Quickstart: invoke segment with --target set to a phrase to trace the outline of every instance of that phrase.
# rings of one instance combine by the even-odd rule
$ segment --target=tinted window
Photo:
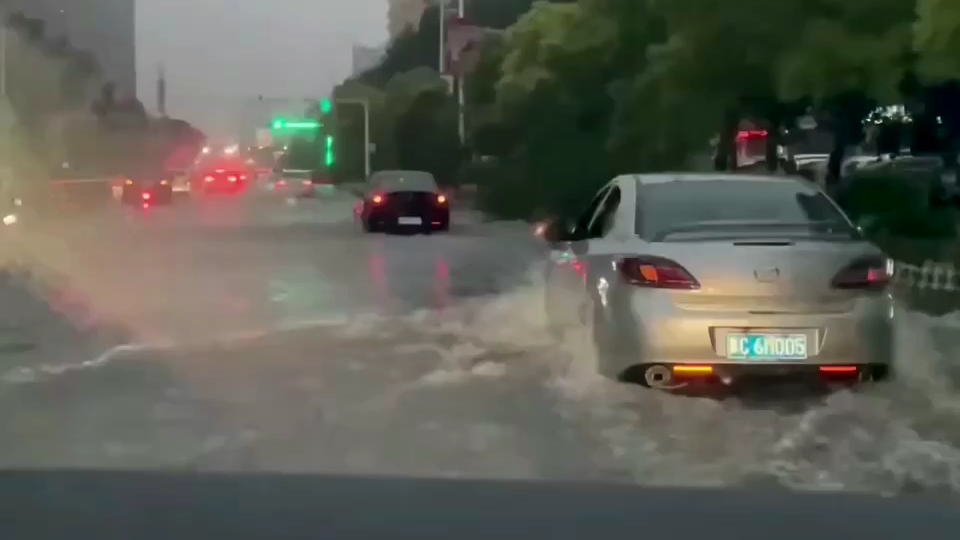
[[[791,223],[833,222],[843,224],[848,223],[834,205],[818,190],[798,182],[756,179],[708,181],[677,181],[642,185],[640,192],[638,206],[637,232],[648,238],[672,229],[704,222],[768,222]]]
[[[607,234],[612,228],[614,224],[614,218],[621,200],[621,192],[619,188],[612,187],[609,195],[603,202],[602,208],[590,226],[589,235],[592,238],[600,238]]]
[[[433,177],[430,173],[419,171],[381,171],[371,175],[369,183],[373,188],[385,191],[435,191],[438,187]]]
[[[609,188],[604,187],[593,199],[587,207],[585,211],[580,214],[574,226],[574,235],[579,237],[581,236],[585,238],[589,236],[589,227],[601,204],[606,198]]]

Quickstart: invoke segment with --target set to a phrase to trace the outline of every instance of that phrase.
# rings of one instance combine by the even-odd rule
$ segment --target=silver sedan
[[[729,383],[751,376],[805,375],[853,382],[887,377],[892,366],[894,307],[888,289],[894,273],[893,263],[865,238],[843,213],[814,183],[795,177],[712,174],[621,175],[605,186],[577,219],[568,224],[554,223],[545,234],[551,245],[551,257],[546,272],[546,309],[551,329],[561,336],[577,335],[595,351],[592,368],[604,376],[662,389],[679,388],[695,380]],[[579,356],[573,363],[589,361]]]

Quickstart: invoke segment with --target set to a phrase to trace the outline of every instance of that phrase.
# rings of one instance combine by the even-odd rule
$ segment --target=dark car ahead
[[[375,172],[368,180],[362,201],[358,206],[359,218],[366,232],[414,231],[428,234],[438,231],[448,231],[450,226],[450,211],[448,198],[438,187],[436,181],[430,173],[419,171],[407,171],[398,170]]]
[[[121,196],[121,202],[130,205],[140,205],[146,207],[161,205],[170,205],[173,201],[173,188],[171,180],[161,173],[145,174],[131,175],[123,181]]]
[[[238,193],[244,190],[248,182],[248,172],[240,168],[218,168],[209,171],[201,175],[199,182],[192,186],[192,190],[200,194],[231,194]]]

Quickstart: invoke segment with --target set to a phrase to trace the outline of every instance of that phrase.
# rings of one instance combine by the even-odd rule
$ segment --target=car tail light
[[[694,290],[701,288],[699,282],[684,268],[676,262],[666,258],[654,256],[642,256],[627,258],[620,261],[619,268],[620,274],[624,280],[633,285],[643,287],[667,289]]]
[[[883,290],[891,283],[894,273],[894,265],[892,260],[882,257],[869,257],[856,260],[838,273],[833,279],[831,284],[833,288],[848,290]]]
[[[149,201],[151,198],[151,194],[149,193],[142,193],[142,199],[145,201]]]
[[[386,197],[381,194],[377,194],[372,197],[372,202],[375,204],[381,204],[385,201]]]
[[[440,195],[437,195],[436,200],[437,203],[442,205],[447,203],[447,199],[448,200],[446,196],[442,194],[438,194]]]
[[[276,185],[279,187],[283,187],[286,185],[286,181],[284,180],[280,180],[276,182]]]
[[[237,182],[238,178],[235,176],[228,176],[228,181],[232,183],[233,183]]]
[[[204,179],[204,181],[208,183],[211,183],[216,179],[212,176],[206,176]]]

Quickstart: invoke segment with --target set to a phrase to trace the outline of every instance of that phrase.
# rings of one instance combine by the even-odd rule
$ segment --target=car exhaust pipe
[[[661,390],[671,390],[680,388],[687,385],[683,384],[678,385],[674,383],[674,378],[671,369],[663,365],[654,365],[647,368],[644,372],[644,384],[650,388]]]

